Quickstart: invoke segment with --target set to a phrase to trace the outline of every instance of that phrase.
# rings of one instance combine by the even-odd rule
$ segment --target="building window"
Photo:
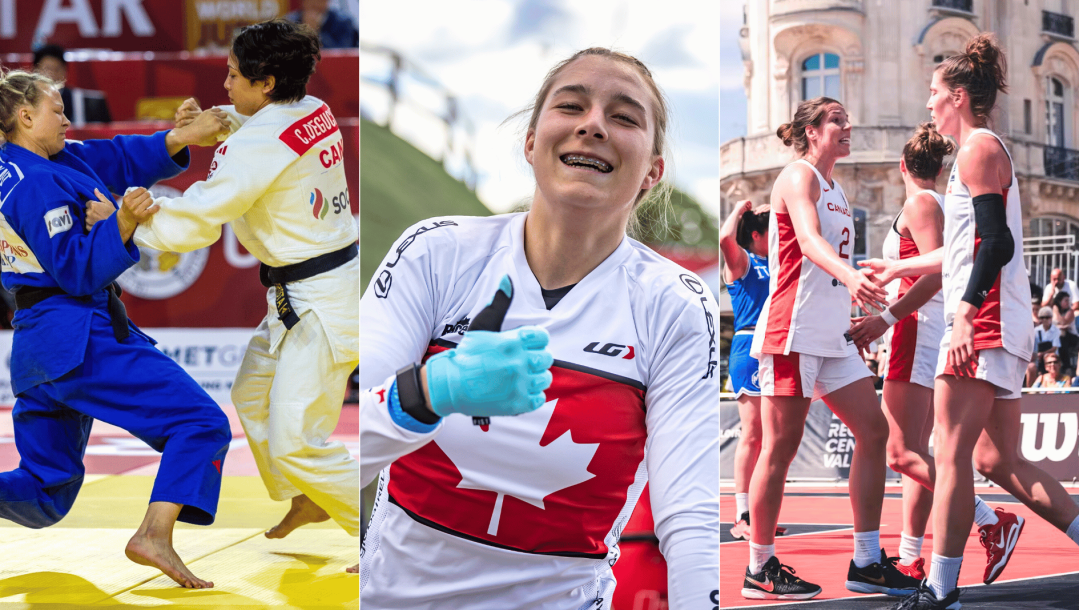
[[[809,57],[802,64],[802,100],[807,100],[822,96],[826,96],[835,99],[840,100],[840,59],[838,55],[830,53],[821,53]]]
[[[867,259],[869,254],[869,249],[867,227],[868,212],[865,209],[853,208],[853,218],[855,233],[854,246],[852,251],[851,261],[852,265],[857,266],[858,261]]]
[[[1066,119],[1064,110],[1066,106],[1065,96],[1066,90],[1062,82],[1055,77],[1049,76],[1046,79],[1046,119],[1047,129],[1046,142],[1049,146],[1066,147],[1070,144],[1066,127]]]
[[[1079,221],[1066,217],[1039,217],[1031,219],[1029,233],[1024,238],[1024,261],[1028,267],[1031,282],[1043,287],[1049,282],[1052,269],[1061,267],[1065,277],[1074,280],[1079,279],[1079,226]]]
[[[1023,109],[1024,133],[1028,135],[1032,133],[1032,102],[1028,99],[1024,99]]]

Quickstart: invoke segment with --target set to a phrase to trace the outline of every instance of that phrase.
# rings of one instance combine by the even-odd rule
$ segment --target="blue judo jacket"
[[[151,135],[121,135],[109,140],[68,141],[63,151],[49,160],[9,142],[0,149],[0,280],[5,288],[15,292],[21,287],[58,287],[70,295],[50,298],[15,314],[11,370],[12,390],[16,396],[34,386],[57,379],[82,363],[89,339],[91,320],[95,312],[108,316],[106,289],[122,272],[139,261],[139,251],[134,244],[121,242],[115,213],[86,232],[84,226],[86,200],[96,201],[95,188],[105,194],[122,193],[132,186],[148,187],[158,181],[177,175],[189,166],[187,149],[170,158],[165,143],[166,131]]]

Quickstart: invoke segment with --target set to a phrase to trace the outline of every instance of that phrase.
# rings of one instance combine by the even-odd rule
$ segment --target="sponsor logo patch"
[[[51,210],[46,213],[44,217],[50,239],[57,234],[71,229],[74,225],[70,212],[69,207],[65,205]]]

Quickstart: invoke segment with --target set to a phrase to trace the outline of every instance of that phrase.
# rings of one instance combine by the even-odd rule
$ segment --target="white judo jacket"
[[[164,251],[185,252],[208,246],[220,238],[222,224],[230,223],[240,243],[263,264],[276,267],[297,263],[344,248],[358,239],[357,226],[351,211],[343,161],[343,139],[329,106],[311,95],[298,102],[270,104],[249,117],[237,114],[232,106],[221,107],[229,116],[233,133],[218,146],[206,179],[191,185],[181,197],[154,199],[161,208],[148,222],[138,226],[134,237],[136,245]],[[289,295],[297,315],[315,310],[330,339],[336,363],[358,361],[358,335],[356,306],[339,303],[342,292],[325,282],[313,278],[289,284]],[[278,346],[286,329],[274,313],[274,289],[269,289],[268,298],[272,350]]]

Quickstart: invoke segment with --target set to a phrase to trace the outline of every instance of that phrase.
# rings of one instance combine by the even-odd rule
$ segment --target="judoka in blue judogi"
[[[16,294],[11,370],[12,390],[17,398],[13,413],[15,441],[22,461],[17,469],[0,474],[0,516],[33,529],[55,524],[70,511],[84,478],[83,457],[95,418],[125,429],[163,454],[145,522],[126,549],[132,561],[158,567],[183,586],[200,588],[213,585],[192,576],[171,547],[171,530],[175,520],[208,526],[214,521],[221,484],[221,471],[231,437],[230,426],[221,409],[181,367],[154,347],[154,341],[127,320],[114,280],[139,260],[139,251],[131,241],[133,215],[125,209],[84,230],[85,203],[138,186],[145,187],[185,170],[190,159],[183,142],[200,138],[198,130],[162,132],[149,136],[118,136],[110,140],[64,141],[67,123],[56,88],[42,76],[13,71],[0,78],[0,125],[8,142],[0,150],[0,230],[3,286]],[[210,117],[198,128],[209,134],[215,117]],[[137,199],[134,193],[124,198],[124,207]]]

